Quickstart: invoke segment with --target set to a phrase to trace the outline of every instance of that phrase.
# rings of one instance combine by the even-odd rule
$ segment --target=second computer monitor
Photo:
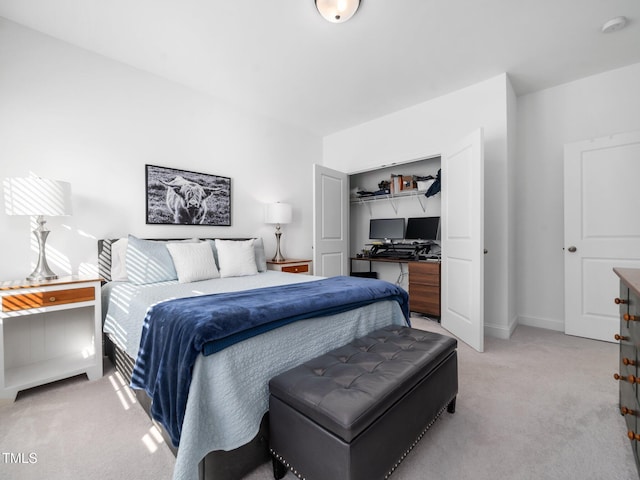
[[[417,217],[413,218],[408,218],[406,228],[405,239],[411,240],[435,241],[440,240],[440,217]]]

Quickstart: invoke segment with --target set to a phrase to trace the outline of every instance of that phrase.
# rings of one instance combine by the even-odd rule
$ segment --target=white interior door
[[[478,130],[459,142],[442,155],[441,178],[442,205],[441,222],[442,262],[441,269],[441,326],[481,353],[484,348],[484,216],[484,163],[482,130]]]
[[[328,276],[349,275],[348,260],[349,253],[348,234],[348,219],[349,211],[348,199],[349,183],[347,174],[314,164],[313,169],[313,216],[313,263],[315,275]]]
[[[564,256],[565,278],[565,333],[599,340],[614,341],[614,335],[619,329],[619,310],[612,300],[619,295],[618,277],[611,271],[615,267],[640,267],[640,196],[637,191],[640,177],[640,131],[565,145],[564,174],[565,251]]]

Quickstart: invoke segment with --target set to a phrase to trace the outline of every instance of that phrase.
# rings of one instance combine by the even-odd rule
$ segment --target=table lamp
[[[4,180],[4,189],[5,211],[7,215],[20,215],[37,216],[38,227],[33,232],[37,239],[39,247],[38,263],[33,272],[26,278],[30,281],[39,281],[55,279],[59,277],[49,268],[46,258],[46,240],[50,232],[46,229],[44,216],[62,216],[71,215],[71,188],[70,183],[34,177],[27,178],[8,178]]]
[[[281,253],[280,246],[281,233],[280,229],[280,225],[290,223],[292,219],[292,209],[291,205],[284,203],[278,203],[280,202],[267,205],[265,213],[265,223],[270,224],[276,224],[276,231],[275,233],[277,241],[277,246],[276,253],[272,260],[276,262],[281,262],[285,260]]]

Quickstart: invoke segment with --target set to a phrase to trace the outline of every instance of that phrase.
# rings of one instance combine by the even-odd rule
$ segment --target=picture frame
[[[222,176],[147,164],[145,168],[146,172],[146,224],[158,224],[220,226],[231,226],[231,178]]]

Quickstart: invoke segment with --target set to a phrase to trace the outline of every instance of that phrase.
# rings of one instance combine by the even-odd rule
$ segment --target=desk
[[[372,262],[391,263],[397,263],[400,268],[400,273],[396,281],[396,284],[401,284],[403,279],[409,274],[405,270],[404,272],[403,265],[415,260],[406,258],[382,257],[374,257],[365,256],[361,257],[350,257],[350,274],[353,275],[353,261],[369,261],[369,272],[372,273]]]
[[[408,275],[408,281],[410,305],[411,311],[433,316],[440,317],[440,296],[441,292],[440,281],[440,270],[441,264],[440,260],[432,259],[420,261],[405,258],[377,257],[350,257],[350,273],[353,274],[353,261],[369,261],[369,272],[371,272],[372,262],[389,263],[397,263],[400,268],[400,273],[396,282],[398,285]],[[404,264],[408,264],[408,272],[403,269]]]

